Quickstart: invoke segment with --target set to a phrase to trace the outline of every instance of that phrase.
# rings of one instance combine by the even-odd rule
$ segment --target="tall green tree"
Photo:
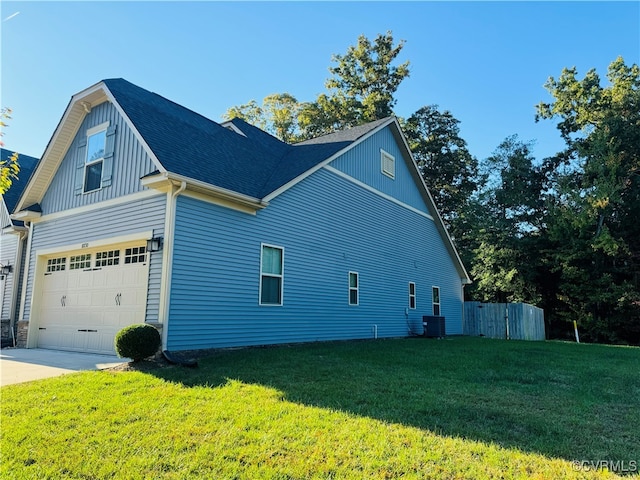
[[[419,109],[403,123],[403,129],[407,137],[411,150],[423,177],[433,196],[436,204],[445,221],[450,227],[460,215],[462,211],[468,206],[474,192],[477,188],[479,179],[478,160],[469,153],[465,140],[460,137],[459,121],[448,111],[441,112],[436,105],[429,105]]]
[[[543,176],[530,150],[530,143],[522,142],[515,134],[502,142],[489,158],[483,161],[481,168],[485,173],[486,181],[477,195],[482,215],[473,226],[472,235],[475,242],[474,255],[471,261],[471,274],[475,282],[469,290],[478,299],[485,301],[538,303],[542,300],[537,286],[541,267],[537,252],[543,224],[541,216],[543,201]]]
[[[551,77],[545,85],[554,100],[537,105],[537,119],[559,119],[557,126],[567,145],[564,154],[545,162],[554,195],[550,204],[549,237],[555,247],[550,255],[550,263],[560,278],[557,293],[559,315],[578,320],[589,339],[596,341],[625,341],[640,344],[640,223],[637,216],[640,211],[640,69],[637,64],[627,66],[621,57],[610,64],[607,75],[609,84],[604,87],[596,70],[590,70],[582,79],[578,79],[576,68],[564,69],[558,79]]]
[[[272,133],[279,138],[289,142],[307,139],[390,116],[396,103],[395,94],[401,82],[409,76],[409,61],[396,65],[396,60],[404,45],[404,41],[395,43],[391,32],[379,35],[372,41],[362,35],[358,38],[357,44],[349,47],[344,55],[334,54],[331,61],[336,64],[328,69],[332,75],[325,83],[327,91],[318,95],[315,101],[305,102],[298,102],[295,97],[287,93],[270,95],[263,100],[262,106],[253,101],[246,104],[230,108],[223,117],[228,118],[240,117],[251,123]]]

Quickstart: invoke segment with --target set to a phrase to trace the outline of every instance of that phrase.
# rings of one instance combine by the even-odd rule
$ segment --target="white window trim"
[[[382,149],[380,149],[381,157],[381,172],[386,176],[392,179],[395,179],[395,157],[389,153]],[[387,168],[390,163],[392,167],[392,169]]]
[[[441,290],[439,286],[432,286],[432,307],[433,315],[436,316],[435,309],[436,304],[438,307],[439,312],[437,316],[441,316],[442,314],[441,301]],[[435,302],[434,296],[433,293],[437,288],[438,294],[438,302]]]
[[[348,302],[349,306],[359,306],[359,288],[360,284],[359,277],[359,273],[354,271],[348,271]],[[352,274],[356,276],[356,287],[351,287],[350,279]],[[356,292],[356,303],[351,303],[351,294],[352,290]]]
[[[260,266],[259,289],[259,296],[258,298],[260,306],[271,307],[276,307],[283,306],[284,302],[284,275],[285,255],[285,251],[284,247],[276,245],[264,243],[261,243],[260,250]],[[281,285],[280,299],[280,303],[262,303],[262,280],[263,276],[276,277],[281,279],[280,285]],[[282,254],[281,263],[281,269],[282,273],[279,275],[265,273],[264,275],[262,270],[263,262],[263,257],[264,247],[275,248],[281,250]]]
[[[415,282],[409,282],[408,290],[409,298],[409,308],[413,310],[417,309],[417,295],[416,286]],[[413,295],[411,292],[411,286],[413,286]],[[413,297],[413,306],[411,306],[411,300]]]
[[[111,122],[108,121],[91,128],[86,131],[86,148],[84,165],[83,180],[83,187],[82,194],[92,193],[102,189],[103,188],[101,185],[97,188],[92,190],[85,190],[86,183],[87,167],[95,164],[99,162],[104,162],[104,156],[98,159],[96,159],[90,162],[87,162],[88,153],[89,139],[91,136],[101,132],[107,130]],[[105,150],[107,141],[105,136]],[[103,166],[104,169],[104,163]]]

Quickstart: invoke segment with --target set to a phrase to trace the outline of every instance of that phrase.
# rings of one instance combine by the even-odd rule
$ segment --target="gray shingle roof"
[[[107,79],[104,83],[166,170],[230,190],[257,198],[264,197],[338,152],[388,119],[381,120],[293,145],[282,142],[269,134],[239,119],[232,120],[233,125],[245,134],[241,135],[163,97],[134,85],[123,79]]]
[[[39,159],[27,155],[19,154],[18,161],[20,168],[18,175],[18,179],[14,179],[11,186],[3,196],[3,198],[9,212],[12,213],[20,197],[39,161]],[[3,161],[7,160],[15,152],[2,148],[0,151],[0,159]]]

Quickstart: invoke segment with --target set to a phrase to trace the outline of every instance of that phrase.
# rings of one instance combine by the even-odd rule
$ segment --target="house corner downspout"
[[[33,227],[32,222],[24,221],[24,225],[27,230],[26,234],[27,236],[27,248],[25,256],[25,263],[23,271],[22,291],[19,293],[20,297],[20,309],[18,317],[18,321],[24,320],[24,314],[26,299],[26,295],[29,272],[31,268],[31,256],[33,232]],[[38,345],[29,345],[33,338],[33,333],[31,327],[31,318],[29,320],[27,334],[26,347],[30,348]],[[33,296],[32,294],[31,302],[33,303]],[[35,274],[35,266],[34,268],[34,276]],[[31,317],[31,310],[30,311],[30,317]]]
[[[170,303],[171,280],[175,226],[175,220],[178,195],[186,189],[187,185],[186,181],[181,181],[180,185],[176,191],[173,186],[167,191],[167,202],[165,214],[164,242],[163,253],[163,263],[159,311],[159,321],[162,325],[162,349],[167,350],[168,330],[168,315]]]

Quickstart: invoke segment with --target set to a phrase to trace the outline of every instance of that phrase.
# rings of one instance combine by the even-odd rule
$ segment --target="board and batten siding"
[[[178,350],[343,339],[404,336],[422,332],[422,316],[432,314],[432,285],[440,286],[442,311],[447,320],[447,334],[461,333],[462,295],[461,280],[432,220],[405,207],[389,201],[327,169],[321,169],[274,199],[268,207],[253,216],[185,196],[178,196],[168,330],[168,350]],[[259,306],[260,261],[261,243],[282,247],[284,251],[283,306]],[[359,306],[349,306],[348,274],[351,270],[359,274]],[[417,308],[409,311],[408,286],[409,282],[415,282],[417,293]]]
[[[157,169],[155,165],[124,120],[113,105],[108,101],[92,108],[91,112],[87,114],[78,131],[40,204],[44,215],[123,196],[143,190],[140,181],[141,177]],[[113,161],[112,165],[113,175],[111,185],[92,192],[76,195],[74,189],[76,170],[76,164],[79,153],[79,142],[85,140],[87,131],[91,128],[106,122],[116,126]]]
[[[152,230],[155,236],[164,236],[166,195],[160,193],[152,197],[120,204],[47,221],[38,222],[32,226],[32,238],[25,304],[22,320],[29,321],[31,310],[37,250],[61,248],[71,245],[94,242],[100,240]],[[146,316],[146,321],[158,321],[160,292],[160,283],[162,267],[162,251],[151,253]]]
[[[405,158],[390,128],[385,128],[366,139],[330,163],[330,166],[371,187],[421,211],[430,214],[425,204],[421,193],[415,184],[406,162],[414,162],[409,158]],[[395,178],[393,179],[381,173],[381,149],[395,157]]]

